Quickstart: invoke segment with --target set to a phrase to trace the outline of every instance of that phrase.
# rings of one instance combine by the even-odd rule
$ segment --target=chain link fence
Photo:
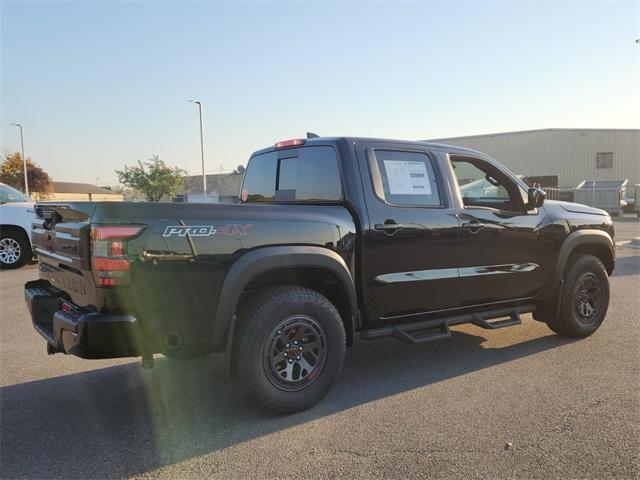
[[[547,199],[580,203],[586,205],[605,210],[613,215],[619,216],[625,213],[636,213],[640,218],[640,185],[634,185],[612,186],[600,185],[596,182],[583,182],[579,187],[542,187],[547,195]]]

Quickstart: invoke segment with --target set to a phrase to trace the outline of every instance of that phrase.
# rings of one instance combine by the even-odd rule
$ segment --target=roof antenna
[[[307,132],[306,135],[307,139],[318,138],[319,138],[319,135],[315,133],[311,132]]]

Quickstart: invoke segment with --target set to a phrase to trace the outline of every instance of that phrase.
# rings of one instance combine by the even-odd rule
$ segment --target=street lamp
[[[27,163],[24,151],[23,128],[21,124],[17,123],[12,123],[9,125],[18,127],[20,129],[21,147],[24,175],[25,193],[29,197],[28,177],[27,172]]]
[[[206,202],[206,197],[207,191],[206,184],[205,163],[204,146],[203,125],[202,102],[197,100],[189,100],[189,102],[197,104],[199,110],[200,132],[201,158],[202,166],[203,193],[203,201]]]

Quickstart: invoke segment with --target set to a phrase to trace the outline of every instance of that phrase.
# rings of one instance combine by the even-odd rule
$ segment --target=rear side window
[[[277,152],[269,152],[252,157],[246,170],[243,185],[243,200],[246,194],[246,201],[255,202],[266,202],[273,201],[275,197],[276,170],[277,160]]]
[[[393,205],[410,206],[442,206],[442,201],[438,181],[431,158],[424,153],[386,150],[376,150],[372,154],[371,163],[370,163],[377,195],[386,202]]]
[[[243,196],[250,202],[330,201],[330,202],[342,200],[342,190],[337,157],[333,148],[328,146],[316,146],[295,149],[275,151],[254,156],[248,165],[243,186]]]

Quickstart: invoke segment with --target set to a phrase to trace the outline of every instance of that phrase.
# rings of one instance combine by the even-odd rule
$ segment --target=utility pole
[[[203,201],[206,202],[207,189],[206,185],[205,162],[204,145],[203,122],[202,106],[202,102],[197,100],[189,100],[189,102],[194,103],[198,105],[199,112],[200,130],[200,137],[201,155],[202,169],[203,191]]]
[[[20,131],[21,147],[21,152],[23,163],[24,178],[25,194],[29,197],[28,177],[27,172],[27,163],[25,155],[24,148],[23,128],[21,124],[17,123],[12,123],[9,125],[18,127]]]

